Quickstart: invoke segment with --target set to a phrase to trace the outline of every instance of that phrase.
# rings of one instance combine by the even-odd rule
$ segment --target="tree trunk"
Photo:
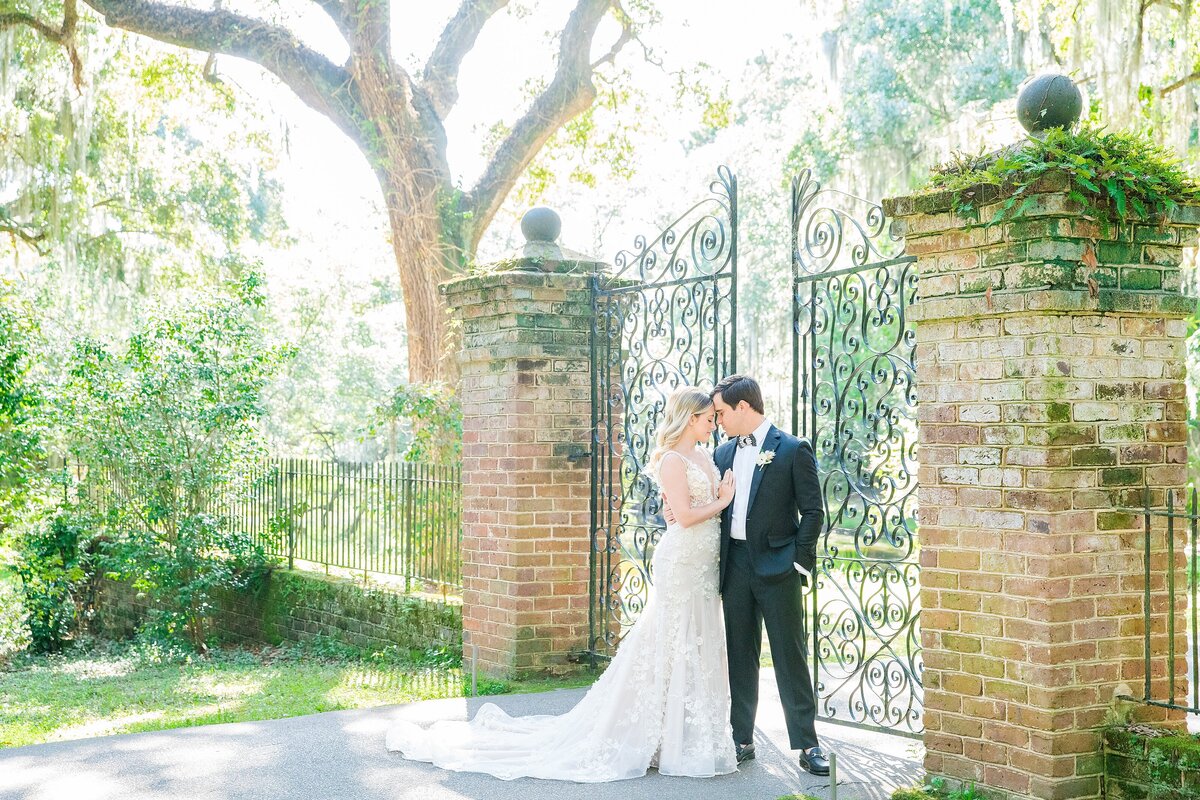
[[[408,356],[409,382],[450,381],[456,372],[451,363],[454,354],[447,353],[443,339],[447,326],[447,310],[438,288],[439,281],[450,276],[444,265],[443,233],[437,218],[436,188],[415,186],[411,176],[404,186],[395,186],[391,179],[385,176],[381,180],[391,231],[392,245],[398,270],[405,309]],[[416,209],[409,198],[414,194],[426,194],[432,188],[431,196],[418,196]]]
[[[362,112],[371,123],[359,143],[374,168],[384,197],[405,308],[408,354],[408,380],[415,383],[450,379],[453,355],[447,352],[445,337],[448,315],[437,285],[451,275],[446,265],[462,259],[457,249],[449,250],[446,228],[455,222],[439,213],[451,185],[443,132],[436,130],[436,124],[422,117],[418,94],[409,79],[395,68],[386,52],[386,26],[381,22],[358,42],[363,49],[353,58],[351,70]]]

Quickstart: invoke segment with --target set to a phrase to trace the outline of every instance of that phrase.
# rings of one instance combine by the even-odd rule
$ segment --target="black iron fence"
[[[1143,653],[1141,697],[1136,699],[1149,705],[1200,713],[1200,617],[1198,582],[1200,565],[1200,514],[1197,504],[1197,490],[1187,492],[1185,508],[1177,508],[1173,492],[1168,492],[1166,509],[1143,508],[1143,557],[1144,579],[1142,605]]]
[[[257,466],[249,477],[249,490],[227,508],[231,523],[265,546],[269,554],[286,560],[290,568],[336,568],[403,578],[415,588],[460,592],[462,583],[461,554],[462,483],[460,466],[423,463],[353,463],[303,459],[273,459]],[[107,474],[101,480],[89,481],[89,495],[101,511],[118,501],[123,483]],[[70,469],[83,477],[86,470],[59,458],[50,466]]]
[[[273,554],[287,559],[291,567],[298,561],[352,570],[398,576],[434,587],[461,589],[461,467],[423,463],[350,463],[286,458],[263,464],[254,476],[254,489],[245,500],[235,503],[230,511],[233,521],[267,546]]]

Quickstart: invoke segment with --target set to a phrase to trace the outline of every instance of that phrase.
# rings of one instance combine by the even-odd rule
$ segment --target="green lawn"
[[[460,670],[322,657],[300,649],[225,650],[208,657],[177,660],[165,659],[134,645],[86,644],[72,653],[49,657],[17,656],[0,675],[0,748],[61,740],[219,723],[280,718],[343,709],[361,708],[463,695],[463,678]],[[509,683],[480,679],[480,694],[543,690],[589,685],[593,676],[568,680]]]

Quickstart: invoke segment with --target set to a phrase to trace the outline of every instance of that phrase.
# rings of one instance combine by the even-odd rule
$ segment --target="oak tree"
[[[410,72],[401,66],[394,52],[393,12],[391,0],[311,0],[334,22],[349,50],[345,61],[336,63],[309,45],[288,25],[223,9],[219,1],[208,11],[156,0],[83,0],[111,26],[202,53],[231,55],[256,62],[290,88],[305,103],[334,122],[366,157],[383,192],[404,301],[409,338],[409,380],[426,381],[446,377],[451,368],[446,355],[447,312],[436,285],[472,258],[484,232],[509,193],[539,151],[560,128],[590,107],[598,93],[594,79],[636,35],[633,20],[617,0],[578,0],[558,35],[558,53],[554,74],[503,137],[474,187],[457,187],[448,161],[446,119],[459,98],[459,69],[488,23],[510,0],[464,0],[441,33],[422,69]],[[78,81],[84,79],[76,44],[79,16],[78,0],[63,0],[61,19],[48,20],[26,11],[0,11],[0,30],[25,25],[67,49]],[[592,56],[598,29],[610,13],[621,30],[601,57]]]

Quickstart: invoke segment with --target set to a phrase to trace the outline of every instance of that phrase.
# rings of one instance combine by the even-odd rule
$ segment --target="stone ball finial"
[[[1022,126],[1032,134],[1054,128],[1071,128],[1079,120],[1083,105],[1083,97],[1081,91],[1072,79],[1065,75],[1054,73],[1046,73],[1028,80],[1020,90],[1017,99],[1017,117]]]
[[[531,209],[524,214],[521,221],[521,230],[528,243],[543,242],[552,243],[556,241],[561,231],[561,219],[557,212],[545,206],[539,206]]]

